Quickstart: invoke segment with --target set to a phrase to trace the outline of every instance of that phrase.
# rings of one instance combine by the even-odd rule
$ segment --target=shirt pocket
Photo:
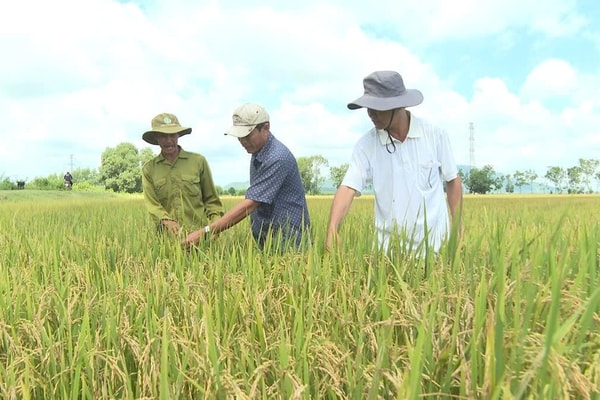
[[[196,197],[201,196],[200,182],[200,178],[198,176],[188,175],[182,175],[182,192],[186,195],[192,197]]]
[[[418,168],[417,183],[420,190],[425,191],[430,191],[436,186],[436,182],[439,178],[440,171],[439,170],[441,164],[435,160],[429,160],[419,164]]]
[[[168,190],[167,179],[165,178],[160,178],[154,181],[154,187],[158,198],[162,199],[167,197],[168,195]]]

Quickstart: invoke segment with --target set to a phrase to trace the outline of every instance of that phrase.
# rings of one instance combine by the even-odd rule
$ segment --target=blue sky
[[[485,1],[473,0],[405,2],[382,0],[377,2],[305,0],[301,2],[167,0],[141,1],[87,0],[23,0],[6,4],[0,31],[0,122],[0,176],[27,180],[76,168],[98,168],[103,150],[128,141],[140,148],[151,147],[140,139],[155,114],[170,111],[194,131],[179,141],[185,149],[206,155],[218,185],[247,180],[249,157],[235,139],[222,135],[231,122],[231,112],[247,100],[265,105],[271,116],[272,132],[298,156],[324,155],[333,166],[349,161],[353,145],[371,126],[365,110],[349,111],[345,105],[362,94],[362,78],[374,70],[392,69],[402,73],[407,87],[422,90],[426,101],[411,111],[447,129],[459,164],[470,163],[469,123],[474,123],[475,166],[490,164],[502,174],[531,168],[543,176],[549,166],[572,167],[581,158],[600,158],[600,15],[600,6],[594,0],[521,0]]]

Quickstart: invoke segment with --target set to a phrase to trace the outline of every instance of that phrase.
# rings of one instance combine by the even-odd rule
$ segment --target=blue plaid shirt
[[[262,203],[250,214],[252,234],[262,249],[267,235],[270,228],[275,236],[281,233],[283,240],[290,240],[296,247],[300,246],[302,234],[307,233],[310,225],[310,220],[305,195],[304,187],[302,183],[296,159],[287,147],[273,136],[273,134],[269,134],[267,141],[260,151],[252,155],[250,166],[250,186],[246,193],[246,198]]]

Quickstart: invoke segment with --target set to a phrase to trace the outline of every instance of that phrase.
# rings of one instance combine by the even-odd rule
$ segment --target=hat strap
[[[384,129],[388,135],[389,141],[392,145],[393,151],[390,151],[389,146],[388,148],[388,143],[386,143],[386,149],[389,154],[393,154],[396,150],[396,146],[392,137],[389,131],[389,129],[391,126],[395,112],[395,109],[393,109],[392,112],[389,122],[386,128]]]

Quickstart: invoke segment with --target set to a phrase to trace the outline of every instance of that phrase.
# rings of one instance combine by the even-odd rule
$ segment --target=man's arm
[[[462,182],[460,176],[457,176],[455,179],[451,180],[446,183],[446,187],[447,199],[449,208],[453,223],[461,224],[462,205],[463,193],[462,186]]]
[[[244,199],[224,214],[222,217],[208,225],[211,234],[217,234],[235,225],[241,221],[254,211],[261,203],[250,199]],[[183,242],[184,245],[188,246],[193,244],[197,244],[206,232],[205,232],[204,228],[189,234]]]
[[[338,234],[339,227],[342,221],[348,212],[353,201],[356,191],[348,186],[340,185],[334,197],[330,212],[330,216],[325,245],[326,250],[329,250],[333,245],[337,245],[339,241]]]

